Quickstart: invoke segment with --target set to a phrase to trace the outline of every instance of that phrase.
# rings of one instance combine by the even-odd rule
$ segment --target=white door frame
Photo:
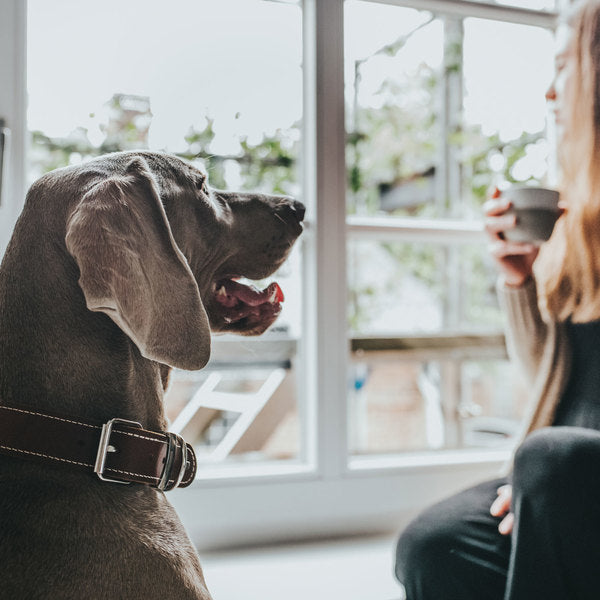
[[[27,4],[25,0],[0,0],[0,119],[4,119],[6,128],[10,131],[10,140],[6,147],[3,175],[3,185],[0,209],[0,257],[2,256],[15,222],[24,202],[25,188],[26,119],[26,24]]]

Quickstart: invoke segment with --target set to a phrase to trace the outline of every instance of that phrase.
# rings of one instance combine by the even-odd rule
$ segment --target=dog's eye
[[[207,195],[209,194],[208,184],[207,183],[207,179],[205,178],[197,181],[196,185],[200,192],[201,192]]]

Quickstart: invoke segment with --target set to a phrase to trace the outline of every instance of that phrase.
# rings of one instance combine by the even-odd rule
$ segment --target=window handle
[[[3,178],[6,171],[5,166],[7,162],[7,158],[9,153],[10,141],[10,130],[6,125],[4,119],[0,118],[0,207],[2,205],[4,189],[3,182]]]

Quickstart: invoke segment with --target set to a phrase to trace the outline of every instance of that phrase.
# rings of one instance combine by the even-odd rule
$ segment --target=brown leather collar
[[[196,471],[196,458],[192,447],[176,434],[144,430],[139,423],[114,418],[103,425],[87,423],[74,419],[38,413],[24,409],[0,406],[0,453],[19,457],[68,465],[74,468],[96,473],[101,480],[122,483],[142,483],[166,491],[178,487],[186,487],[193,481]]]

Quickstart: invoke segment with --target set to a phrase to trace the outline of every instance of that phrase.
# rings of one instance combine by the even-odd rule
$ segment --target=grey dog
[[[20,414],[45,413],[100,425],[114,418],[136,421],[149,431],[164,432],[168,427],[162,400],[171,368],[201,369],[210,357],[211,330],[250,335],[261,334],[281,312],[281,292],[275,283],[262,291],[238,281],[240,277],[256,280],[270,276],[285,260],[302,229],[304,205],[287,197],[211,190],[205,172],[176,157],[155,152],[124,152],[104,156],[81,165],[57,170],[42,177],[31,188],[0,268],[0,406],[16,408]],[[9,455],[11,446],[0,438],[0,599],[210,599],[197,555],[175,512],[159,486],[136,483],[124,485],[102,481],[92,472],[80,471],[59,460],[38,461],[36,456]],[[33,444],[43,432],[8,432],[15,438],[29,435]]]

